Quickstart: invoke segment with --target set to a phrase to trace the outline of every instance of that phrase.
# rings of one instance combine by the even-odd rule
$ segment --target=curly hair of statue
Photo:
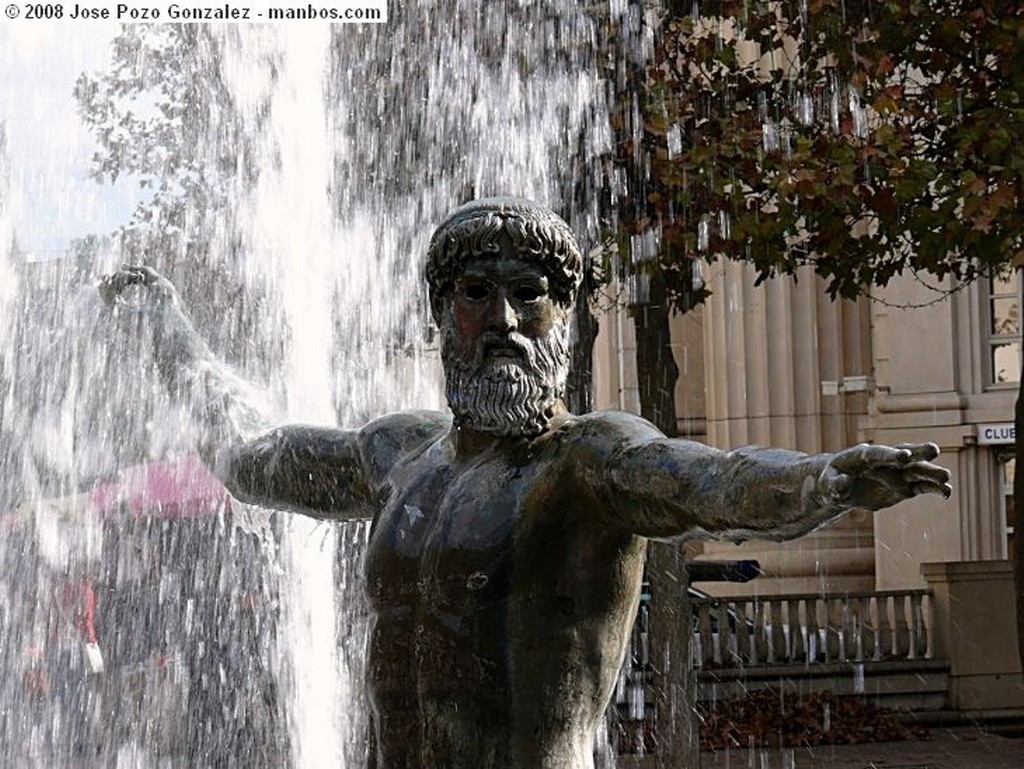
[[[508,237],[518,258],[541,267],[550,278],[553,297],[564,306],[572,304],[582,278],[583,262],[581,251],[571,230],[564,220],[548,208],[529,200],[517,198],[487,198],[464,205],[451,214],[435,231],[430,242],[425,270],[434,318],[440,319],[442,299],[451,294],[456,278],[469,260],[497,256],[501,251],[500,242],[503,235]]]

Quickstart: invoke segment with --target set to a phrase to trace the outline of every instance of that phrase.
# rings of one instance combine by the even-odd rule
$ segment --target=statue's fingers
[[[148,288],[169,299],[173,298],[176,292],[172,283],[162,274],[153,268],[147,265],[139,265],[137,269],[142,276],[144,276],[145,284]]]
[[[949,483],[951,475],[947,469],[930,463],[915,463],[903,469],[902,473],[902,477],[905,482],[912,484],[919,484],[917,483],[945,485]]]
[[[139,283],[139,277],[132,272],[126,269],[122,269],[117,272],[104,276],[101,280],[99,286],[100,293],[104,300],[109,302],[116,298],[117,295],[127,287]]]
[[[930,462],[940,455],[939,447],[934,443],[929,442],[920,444],[902,443],[895,446],[892,448],[909,451],[911,455],[910,461],[915,462]]]
[[[952,493],[952,489],[951,484],[937,481],[920,481],[910,484],[915,495],[926,494],[930,493],[939,494],[945,499],[949,499]]]
[[[841,473],[837,473],[826,480],[824,489],[828,497],[832,499],[845,499],[851,494],[853,482],[850,476]]]
[[[870,468],[880,466],[902,466],[911,461],[912,455],[910,450],[903,448],[869,444],[860,444],[837,454],[831,464],[842,473],[859,474]]]
[[[111,282],[117,289],[142,282],[145,276],[136,266],[125,264],[118,271],[104,277],[104,280]]]
[[[148,265],[138,265],[137,269],[139,273],[147,278],[151,283],[159,283],[165,281],[164,276]]]
[[[876,471],[879,480],[897,494],[904,497],[927,493],[936,493],[948,498],[952,492],[950,482],[950,474],[947,469],[927,462],[915,462],[901,468],[894,468],[880,469]]]

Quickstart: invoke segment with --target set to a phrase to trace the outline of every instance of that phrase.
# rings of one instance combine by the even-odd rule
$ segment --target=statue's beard
[[[562,397],[568,370],[568,336],[565,323],[559,320],[546,337],[536,341],[514,331],[509,333],[487,332],[473,345],[460,338],[450,320],[442,325],[442,359],[445,371],[447,400],[455,418],[456,425],[469,427],[477,431],[501,437],[530,437],[540,434],[547,428]]]

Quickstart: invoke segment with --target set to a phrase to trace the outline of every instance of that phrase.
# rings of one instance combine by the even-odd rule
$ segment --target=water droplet
[[[815,116],[813,96],[809,93],[805,92],[799,92],[796,98],[796,113],[798,121],[805,126],[811,126],[814,122]]]
[[[708,214],[702,215],[698,223],[697,238],[697,249],[702,252],[707,252],[709,248],[710,234],[710,218]]]
[[[728,211],[722,210],[718,214],[719,234],[722,240],[727,240],[731,238],[731,217]]]
[[[681,154],[682,150],[682,134],[681,129],[678,123],[674,123],[668,130],[666,135],[667,147],[669,160]]]
[[[868,133],[868,123],[866,111],[861,104],[861,95],[859,89],[851,85],[848,91],[849,108],[851,113],[852,121],[852,132],[855,137],[860,138],[866,138]]]
[[[767,119],[763,122],[762,129],[763,147],[766,152],[771,153],[777,151],[779,147],[779,136],[778,127],[774,120]]]

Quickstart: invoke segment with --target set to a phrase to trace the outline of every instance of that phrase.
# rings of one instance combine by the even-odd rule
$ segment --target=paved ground
[[[960,728],[930,728],[930,740],[846,746],[826,746],[787,750],[733,751],[702,755],[701,769],[810,769],[820,767],[824,769],[1024,769],[1024,738],[1010,738],[974,729]]]

